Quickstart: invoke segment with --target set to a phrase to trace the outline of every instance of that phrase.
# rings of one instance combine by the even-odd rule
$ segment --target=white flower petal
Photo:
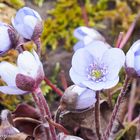
[[[108,89],[112,88],[118,84],[119,80],[119,76],[118,75],[115,79],[106,81],[104,84],[104,88],[102,89]]]
[[[8,27],[4,26],[0,26],[0,43],[1,43],[0,47],[0,51],[6,51],[10,48],[11,42],[11,41],[9,37],[8,31]]]
[[[140,40],[138,40],[134,43],[133,44],[130,49],[132,51],[135,53],[136,51],[140,49]]]
[[[106,76],[107,79],[110,80],[111,80],[117,77],[119,72],[121,68],[124,64],[125,60],[125,56],[124,52],[120,49],[116,48],[112,48],[105,52],[102,58],[101,62],[107,66],[108,74]]]
[[[84,86],[96,91],[99,90],[100,90],[104,89],[105,85],[105,82],[96,82],[89,80],[87,81],[83,81],[80,83],[84,85]]]
[[[20,73],[24,74],[33,78],[36,78],[38,69],[39,69],[38,64],[36,61],[36,60],[32,54],[33,53],[27,52],[29,51],[25,51],[19,55],[17,61],[17,63]]]
[[[73,47],[74,51],[77,51],[79,49],[84,48],[84,42],[82,41],[80,41],[76,43]]]
[[[74,87],[73,85],[72,91],[78,93],[78,95],[82,94],[87,88],[84,88],[77,85],[75,85]]]
[[[71,67],[69,74],[72,81],[76,84],[80,86],[84,87],[82,84],[83,79],[84,81],[87,80],[87,77],[85,76],[78,75]]]
[[[93,106],[93,108],[96,102],[96,97],[95,99],[96,94],[95,91],[88,89],[87,89],[81,93],[79,97],[78,95],[77,105],[76,103],[76,109],[85,109],[91,106]]]
[[[99,82],[87,81],[83,81],[82,84],[91,89],[96,91],[104,89],[109,89],[115,86],[115,84],[116,86],[119,81],[119,77],[118,77],[112,80],[108,80],[105,82]]]
[[[0,75],[3,80],[10,86],[16,86],[15,79],[18,72],[18,68],[15,66],[7,62],[1,62],[0,65]]]
[[[129,50],[126,55],[126,67],[130,67],[134,68],[134,52],[130,50]]]
[[[86,46],[85,45],[85,50],[86,50],[98,61],[100,61],[104,53],[108,50],[110,46],[108,44],[101,41],[93,41],[93,42]]]
[[[14,95],[18,95],[27,93],[27,91],[20,90],[19,88],[12,86],[0,86],[0,91],[6,94]]]
[[[86,72],[87,74],[87,70],[91,63],[92,65],[94,61],[94,59],[90,53],[83,48],[78,50],[74,53],[74,54],[72,58],[72,66],[74,70],[75,71],[81,75],[85,75]]]
[[[34,15],[39,19],[37,20],[42,21],[42,19],[38,13],[39,12],[37,12],[34,10],[33,9]]]
[[[75,28],[74,35],[74,36],[80,40],[82,40],[86,37],[88,37],[92,39],[90,41],[94,40],[98,40],[105,41],[104,37],[97,31],[95,29],[86,27],[84,26],[82,26],[80,27],[76,29]]]
[[[140,55],[136,56],[135,55],[134,62],[134,66],[136,71],[139,71],[140,69]]]
[[[32,16],[28,15],[24,17],[23,21],[25,25],[29,26],[32,30],[32,32],[33,32],[38,20],[38,19]]]

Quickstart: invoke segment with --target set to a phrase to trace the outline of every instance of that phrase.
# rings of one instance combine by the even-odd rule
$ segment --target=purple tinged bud
[[[61,105],[65,106],[67,110],[77,110],[86,109],[92,106],[93,107],[94,107],[96,100],[95,96],[95,92],[94,91],[87,88],[83,88],[79,86],[75,85],[73,85],[69,87],[65,90],[64,94],[61,99]]]
[[[0,75],[2,79],[6,82],[8,86],[0,86],[0,91],[4,93],[11,94],[18,94],[16,95],[32,92],[37,88],[39,87],[41,82],[44,78],[44,73],[42,64],[40,60],[39,61],[39,57],[35,51],[32,52],[34,53],[27,52],[29,51],[24,51],[24,52],[19,54],[17,61],[17,66],[11,64],[7,62],[1,62],[0,65]]]
[[[39,14],[34,10],[28,7],[24,7],[20,9],[19,10],[16,14],[15,18],[12,19],[12,23],[14,27],[20,35],[24,37],[26,39],[30,40],[34,40],[34,38],[38,38],[41,35],[42,31],[42,20]]]
[[[5,53],[6,52],[10,49],[11,49],[12,45],[12,41],[9,33],[10,31],[13,36],[15,36],[15,34],[14,34],[11,26],[7,24],[3,23],[0,22],[0,44],[1,42],[0,49],[0,55]]]
[[[128,75],[128,76],[133,77],[135,78],[140,76],[140,40],[137,40],[130,48],[127,53],[126,56],[125,68]]]

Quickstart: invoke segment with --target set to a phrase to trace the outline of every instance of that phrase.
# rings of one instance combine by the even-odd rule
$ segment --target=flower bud
[[[33,53],[33,54],[27,51],[22,52],[24,53],[20,53],[19,57],[18,55],[17,66],[11,64],[7,62],[1,62],[0,65],[0,75],[2,79],[6,82],[8,86],[0,86],[0,91],[4,93],[11,94],[23,94],[34,91],[39,86],[41,82],[44,78],[44,74],[43,67],[41,61],[40,61],[38,56],[34,50]]]
[[[100,40],[101,41],[105,41],[105,39],[99,32],[92,28],[84,27],[86,26],[83,26],[76,28],[74,32],[74,36],[78,39],[79,39],[79,42],[75,44],[74,49],[75,52],[77,50],[84,47],[94,41]]]
[[[12,19],[12,23],[14,27],[20,35],[24,37],[24,38],[30,40],[34,40],[31,38],[37,38],[41,35],[42,31],[42,20],[39,14],[34,10],[28,7],[24,7],[20,9],[16,14],[15,18]]]
[[[1,139],[3,137],[4,138],[5,136],[5,138],[9,136],[14,135],[19,133],[19,130],[14,127],[13,127],[12,123],[12,119],[10,111],[6,110],[2,110],[1,114],[1,118],[0,131],[0,135]]]
[[[135,78],[140,76],[140,40],[139,40],[135,42],[131,47],[127,53],[126,56],[125,68],[128,75],[128,76],[133,77]]]
[[[66,109],[69,110],[78,110],[85,109],[91,106],[94,106],[95,102],[96,102],[95,93],[94,91],[87,88],[83,88],[79,86],[75,85],[73,85],[69,87],[65,90],[64,94],[61,99],[61,104],[66,106]]]
[[[10,25],[8,25],[4,23],[0,22],[0,44],[1,42],[0,49],[0,54],[3,54],[9,50],[12,46],[12,41],[9,35],[9,30],[12,34],[13,33],[11,28]]]

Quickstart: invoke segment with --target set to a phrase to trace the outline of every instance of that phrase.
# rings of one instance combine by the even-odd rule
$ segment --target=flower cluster
[[[80,40],[74,46],[74,48],[75,52],[72,58],[72,66],[69,73],[72,81],[77,85],[81,87],[82,88],[86,88],[90,89],[94,91],[98,91],[104,89],[108,89],[114,87],[119,81],[119,73],[123,65],[124,66],[125,66],[126,73],[130,76],[132,77],[136,77],[140,76],[140,62],[139,64],[140,58],[140,40],[136,41],[132,46],[125,56],[124,52],[120,49],[111,47],[108,43],[106,43],[104,38],[95,30],[87,27],[81,27],[77,28],[74,32],[74,36]],[[85,102],[88,107],[88,102],[89,101]],[[85,95],[82,92],[83,96]]]
[[[42,64],[37,53],[33,50],[33,52],[23,51],[23,52],[19,54],[17,61],[17,66],[14,65],[7,62],[1,62],[0,65],[0,77],[5,81],[8,86],[0,86],[0,91],[4,93],[11,94],[24,94],[29,92],[33,92],[39,86],[41,82],[44,78],[44,73]],[[0,54],[2,54],[19,44],[17,43],[21,43],[19,39],[22,37],[27,40],[31,40],[35,38],[38,39],[40,34],[38,34],[40,30],[38,32],[39,27],[43,27],[40,24],[42,20],[41,19],[40,15],[35,11],[34,10],[27,7],[24,7],[19,10],[16,15],[12,20],[13,27],[4,23],[0,23],[0,42],[1,40]]]
[[[12,23],[13,27],[4,23],[0,23],[0,42],[1,40],[0,54],[4,54],[7,51],[12,48],[15,48],[24,41],[31,40],[33,40],[35,42],[40,37],[42,30],[42,20],[40,16],[37,12],[32,9],[27,7],[22,7],[17,13],[15,17],[16,18],[12,18]],[[21,38],[23,38],[22,41],[21,43]]]

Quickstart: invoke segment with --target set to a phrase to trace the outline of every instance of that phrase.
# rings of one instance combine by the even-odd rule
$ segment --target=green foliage
[[[125,140],[123,139],[130,140],[135,140],[137,127],[135,127],[137,126],[132,123],[128,123],[130,124],[126,124],[124,129],[120,130],[115,139],[116,140]]]
[[[0,0],[0,2],[4,2],[17,9],[18,9],[24,6],[25,4],[23,0]]]
[[[43,5],[44,0],[33,0],[34,3],[40,7]]]
[[[67,50],[71,50],[73,45],[75,44],[76,40],[73,35],[73,32],[76,27],[80,26],[85,25],[85,22],[82,13],[82,9],[80,5],[77,0],[67,1],[69,0],[58,0],[54,8],[48,12],[49,16],[48,17],[44,23],[44,30],[42,36],[43,48],[45,52],[46,46],[50,46],[53,50],[57,48],[58,47],[62,47],[66,49]],[[127,0],[122,1],[120,0],[115,1],[111,0],[112,1],[106,0],[98,0],[96,4],[94,4],[89,0],[85,0],[85,7],[88,18],[89,26],[97,28],[97,29],[108,30],[107,35],[118,36],[119,32],[122,31],[127,31],[127,30],[134,19],[136,15],[137,11],[135,8],[135,12],[132,7],[132,3],[131,6],[127,1]],[[114,2],[114,6],[110,11],[109,8],[109,2],[112,2],[110,1]],[[102,21],[108,21],[109,25],[106,24]],[[137,4],[138,2],[140,5],[140,1],[137,0]],[[136,3],[133,2],[133,6]]]

